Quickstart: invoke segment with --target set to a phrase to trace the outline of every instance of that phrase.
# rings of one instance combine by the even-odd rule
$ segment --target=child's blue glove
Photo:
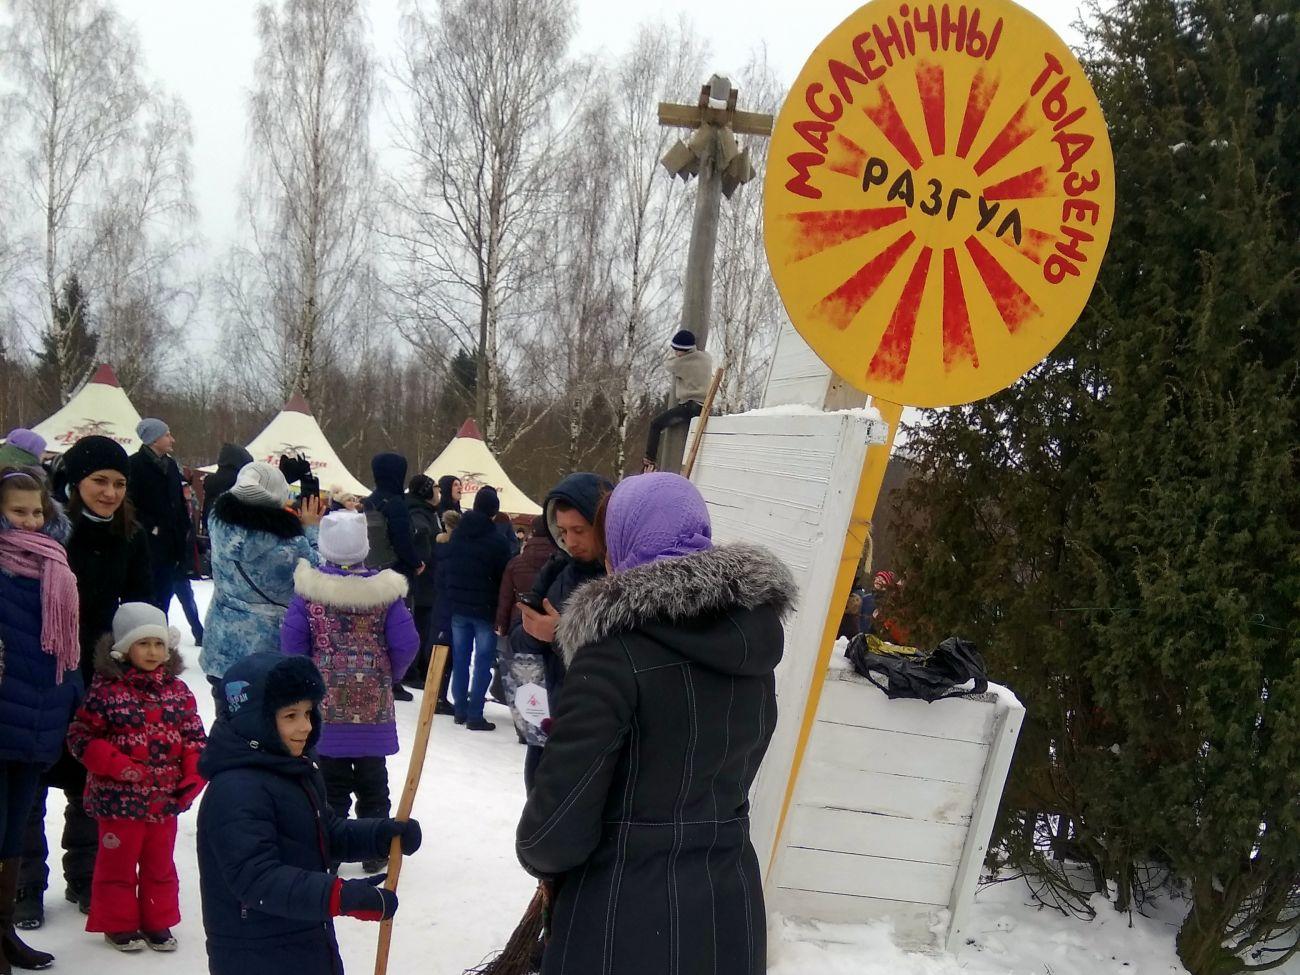
[[[387,890],[382,887],[387,875],[381,874],[361,879],[335,880],[330,906],[332,916],[347,916],[366,921],[383,921],[394,916],[398,907],[398,898],[395,892]]]
[[[390,819],[385,821],[381,828],[382,833],[385,837],[384,844],[386,848],[394,838],[400,838],[401,852],[408,856],[414,853],[420,848],[422,841],[422,832],[418,821],[414,819],[409,819],[405,822],[394,819]]]

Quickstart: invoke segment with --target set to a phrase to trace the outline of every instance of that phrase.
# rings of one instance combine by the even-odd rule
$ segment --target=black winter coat
[[[372,472],[375,483],[375,491],[364,502],[365,509],[377,511],[383,515],[387,525],[389,538],[398,562],[392,567],[410,579],[415,577],[415,572],[421,561],[415,548],[410,517],[404,494],[404,484],[407,468],[407,460],[397,453],[382,453],[372,458]]]
[[[410,591],[412,605],[421,608],[434,606],[436,595],[433,546],[441,528],[435,508],[425,501],[407,496],[405,500],[408,510],[413,542],[417,557],[426,567],[425,571],[411,580]]]
[[[167,457],[161,466],[151,455],[151,448],[143,446],[129,461],[128,493],[146,537],[151,563],[156,567],[163,565],[179,565],[188,555],[188,539],[192,529],[188,507],[183,496],[181,472],[175,461]]]
[[[151,566],[144,530],[137,525],[129,536],[118,533],[112,524],[95,521],[83,513],[74,521],[67,547],[69,565],[77,580],[80,616],[81,671],[87,685],[93,679],[96,644],[104,634],[111,632],[113,617],[123,602],[150,602],[153,597]]]
[[[449,542],[441,570],[443,574],[443,587],[448,599],[451,613],[491,621],[495,619],[497,602],[502,576],[510,558],[509,547],[491,519],[475,510],[464,513]]]
[[[212,507],[218,498],[234,487],[240,468],[253,461],[252,455],[245,449],[233,444],[225,443],[219,451],[217,470],[205,478],[203,483],[204,493],[202,516],[202,523],[205,535]]]
[[[773,554],[755,546],[733,545],[678,559],[662,560],[588,585],[569,602],[557,638],[570,662],[566,687],[517,832],[517,851],[523,865],[537,876],[559,880],[542,975],[762,975],[766,968],[766,920],[759,865],[749,839],[748,793],[777,721],[774,672],[783,650],[782,617],[794,600],[795,586],[789,571]]]
[[[337,817],[326,803],[323,780],[310,752],[319,736],[318,716],[306,756],[294,759],[283,749],[275,728],[275,709],[306,697],[308,692],[287,690],[274,694],[269,688],[273,681],[295,680],[305,664],[320,682],[319,674],[306,658],[289,658],[259,653],[230,668],[221,687],[222,695],[247,696],[234,717],[225,706],[214,725],[198,768],[209,781],[198,812],[198,856],[203,916],[211,975],[343,975],[329,904],[336,879],[330,868],[330,860],[353,861],[386,856],[388,844],[383,819],[348,820]]]

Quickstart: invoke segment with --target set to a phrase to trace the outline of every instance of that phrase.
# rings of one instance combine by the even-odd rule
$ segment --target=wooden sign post
[[[855,12],[817,47],[794,85],[775,126],[765,187],[765,243],[774,279],[795,328],[832,371],[872,398],[889,427],[889,443],[868,451],[817,660],[820,673],[829,663],[837,627],[877,499],[903,405],[938,407],[977,401],[1015,382],[1044,358],[1073,326],[1091,293],[1110,233],[1115,206],[1113,161],[1104,120],[1090,84],[1072,53],[1046,24],[1009,0],[913,5],[876,0]],[[824,685],[814,680],[808,694],[781,817],[784,824]]]

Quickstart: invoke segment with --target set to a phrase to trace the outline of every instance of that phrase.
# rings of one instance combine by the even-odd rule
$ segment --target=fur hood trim
[[[305,534],[302,524],[297,515],[285,509],[251,505],[241,501],[230,492],[226,492],[215,500],[212,513],[219,520],[251,532],[266,532],[282,539],[296,538]]]
[[[111,633],[107,633],[95,644],[94,669],[96,673],[108,679],[119,680],[125,678],[128,665],[113,658],[111,654],[114,646],[114,639]],[[169,646],[170,651],[167,660],[160,666],[169,676],[178,677],[184,670],[184,664],[179,649],[179,632],[172,628],[173,635],[178,638],[174,645]]]
[[[741,543],[721,546],[682,558],[665,559],[588,583],[575,592],[564,608],[555,638],[569,664],[578,650],[615,633],[630,631],[646,624],[679,622],[732,609],[753,609],[769,604],[784,618],[793,608],[798,592],[792,573],[774,553],[758,545]]]
[[[305,600],[345,611],[366,611],[386,607],[405,598],[410,588],[406,578],[389,568],[372,575],[349,575],[328,573],[314,567],[305,559],[300,559],[294,573],[294,591]]]

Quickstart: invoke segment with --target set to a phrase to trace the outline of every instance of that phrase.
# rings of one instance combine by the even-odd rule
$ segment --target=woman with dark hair
[[[419,636],[419,648],[416,657],[401,682],[416,688],[423,689],[435,635],[433,631],[436,596],[434,564],[434,547],[443,527],[436,511],[440,493],[437,485],[428,475],[416,474],[410,478],[405,502],[409,512],[412,538],[418,556],[427,569],[411,580],[409,600]]]
[[[67,491],[66,511],[72,527],[67,544],[67,561],[76,579],[79,601],[80,670],[87,687],[93,677],[95,647],[101,636],[111,631],[114,613],[123,602],[149,602],[154,592],[145,534],[137,523],[126,491],[130,457],[118,443],[102,435],[81,438],[63,456],[59,471]],[[45,817],[48,788],[62,788],[67,798],[62,838],[66,898],[87,913],[98,842],[98,825],[83,810],[86,769],[65,750],[56,763],[43,777],[26,830],[15,918],[17,928],[38,929],[44,922],[43,897],[49,878]]]
[[[766,969],[766,921],[759,864],[749,839],[748,794],[776,723],[775,669],[783,653],[783,620],[797,593],[791,572],[771,551],[747,543],[713,547],[707,508],[693,484],[676,474],[649,474],[625,479],[605,502],[595,524],[603,528],[609,576],[589,582],[571,596],[558,623],[557,643],[568,664],[567,678],[517,833],[517,853],[525,868],[552,886],[551,932],[541,967],[543,975],[612,971],[625,975],[761,975]]]
[[[438,516],[441,522],[445,513],[450,510],[461,511],[462,484],[460,479],[453,475],[443,475],[438,482],[439,499],[436,506]]]

